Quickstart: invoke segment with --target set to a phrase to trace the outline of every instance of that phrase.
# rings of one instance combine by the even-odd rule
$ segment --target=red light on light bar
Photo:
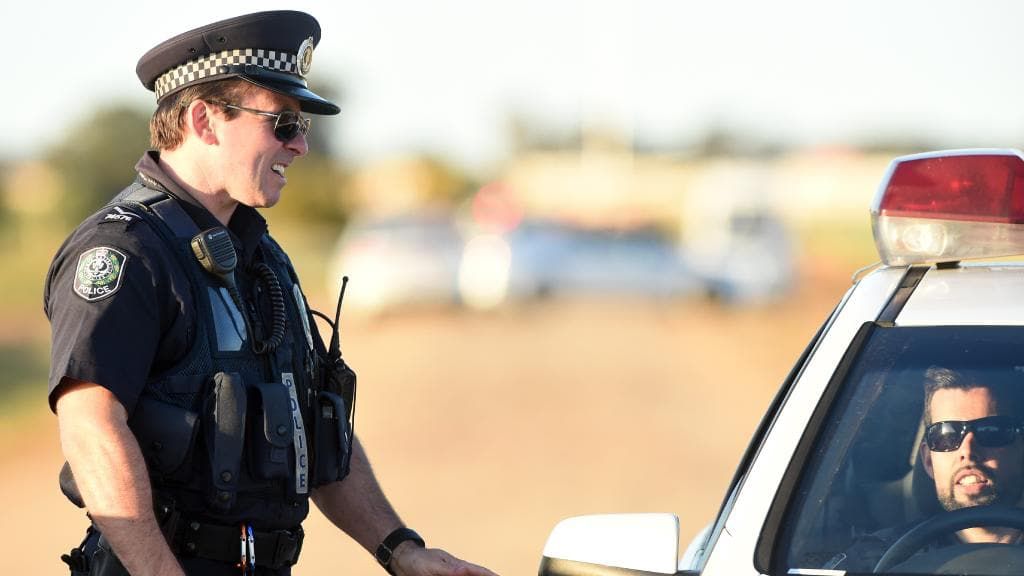
[[[1017,224],[1024,223],[1024,159],[1019,154],[1000,151],[991,153],[956,153],[913,156],[895,162],[876,209],[880,215],[889,216]]]

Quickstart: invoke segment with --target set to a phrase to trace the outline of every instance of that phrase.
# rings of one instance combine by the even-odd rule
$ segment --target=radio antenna
[[[342,277],[342,285],[339,294],[333,325],[334,330],[330,344],[330,349],[329,353],[332,358],[336,358],[340,356],[340,324],[339,326],[340,313],[347,285],[349,279],[347,275]]]

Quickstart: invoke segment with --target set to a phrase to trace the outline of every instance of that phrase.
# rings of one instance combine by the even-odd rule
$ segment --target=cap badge
[[[297,54],[298,56],[298,72],[300,76],[306,76],[309,72],[311,67],[314,45],[314,39],[311,35],[299,46]]]

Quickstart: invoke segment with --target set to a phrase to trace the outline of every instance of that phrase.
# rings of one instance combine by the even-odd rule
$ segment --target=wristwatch
[[[425,542],[415,531],[406,527],[401,527],[388,534],[377,548],[374,555],[379,564],[390,574],[395,574],[390,566],[393,556],[393,552],[402,542],[411,541],[420,547],[425,547]]]

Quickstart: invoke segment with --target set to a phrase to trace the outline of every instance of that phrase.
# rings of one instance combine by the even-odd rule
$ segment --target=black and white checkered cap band
[[[296,55],[280,51],[257,49],[235,49],[212,54],[190,61],[159,76],[155,82],[154,90],[158,100],[172,91],[197,81],[226,73],[220,67],[243,65],[253,65],[267,69],[299,75],[298,59]]]

